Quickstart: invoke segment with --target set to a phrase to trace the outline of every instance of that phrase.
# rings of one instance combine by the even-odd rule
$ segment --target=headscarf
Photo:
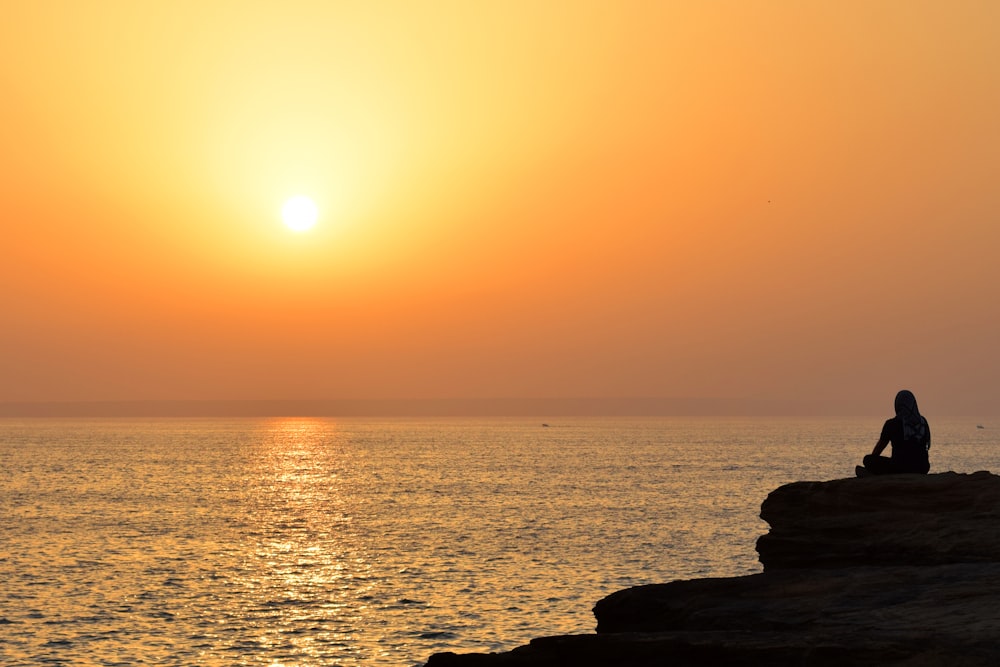
[[[929,449],[929,428],[926,420],[919,412],[915,397],[910,390],[900,390],[895,397],[895,408],[896,416],[901,420],[903,427],[903,440],[909,442],[924,442]]]

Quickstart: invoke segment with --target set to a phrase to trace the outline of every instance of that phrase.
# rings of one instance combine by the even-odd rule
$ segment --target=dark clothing
[[[929,428],[925,428],[926,436],[918,440],[904,440],[903,420],[897,416],[886,421],[883,427],[880,440],[888,440],[892,447],[891,458],[871,455],[865,457],[864,463],[866,468],[875,474],[898,473],[913,473],[926,474],[930,468],[928,452],[930,445],[930,435]]]
[[[905,471],[897,470],[892,460],[888,457],[870,454],[863,457],[863,466],[869,473],[877,475],[900,473]]]

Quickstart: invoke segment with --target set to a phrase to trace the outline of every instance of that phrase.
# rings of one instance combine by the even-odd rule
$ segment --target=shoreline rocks
[[[773,491],[762,504],[761,516],[770,524],[770,531],[758,539],[756,547],[765,571],[749,576],[688,580],[634,587],[614,593],[596,603],[597,633],[541,638],[508,652],[493,654],[434,654],[427,667],[578,665],[827,665],[972,666],[1000,664],[1000,477],[984,472],[965,474],[949,472],[930,475],[897,475],[787,484]]]
[[[970,474],[948,472],[929,475],[896,475],[786,484],[771,492],[761,505],[761,518],[770,524],[770,531],[758,539],[756,549],[764,570],[801,567],[844,567],[872,565],[929,565],[964,562],[1000,562],[1000,477],[983,471]]]

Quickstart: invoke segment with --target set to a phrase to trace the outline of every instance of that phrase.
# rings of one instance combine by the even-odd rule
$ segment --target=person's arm
[[[884,424],[880,433],[880,436],[873,450],[873,455],[876,456],[880,455],[886,447],[893,439],[894,428],[897,424],[897,420],[893,419],[889,419]]]

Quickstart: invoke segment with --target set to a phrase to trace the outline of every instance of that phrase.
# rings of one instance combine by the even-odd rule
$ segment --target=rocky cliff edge
[[[761,515],[771,529],[756,542],[764,572],[750,576],[679,581],[628,588],[596,603],[597,633],[540,638],[506,653],[486,654],[435,653],[427,667],[468,667],[564,665],[645,667],[656,665],[813,666],[870,665],[908,667],[985,667],[1000,664],[1000,477],[987,472],[964,474],[948,472],[929,475],[902,475],[791,483],[775,490],[763,501]]]

